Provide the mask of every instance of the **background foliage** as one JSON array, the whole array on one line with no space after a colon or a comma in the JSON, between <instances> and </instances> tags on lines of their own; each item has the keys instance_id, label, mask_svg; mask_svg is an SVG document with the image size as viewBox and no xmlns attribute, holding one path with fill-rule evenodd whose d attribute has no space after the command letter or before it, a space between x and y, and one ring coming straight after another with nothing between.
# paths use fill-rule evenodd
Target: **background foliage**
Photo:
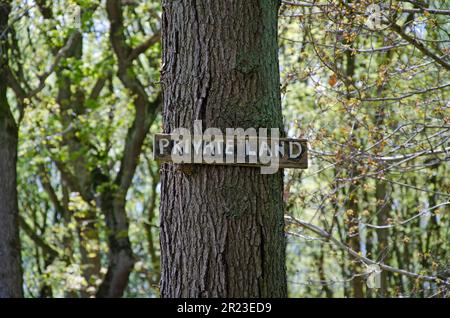
<instances>
[{"instance_id":1,"label":"background foliage","mask_svg":"<svg viewBox=\"0 0 450 318\"><path fill-rule=\"evenodd\" d=\"M350 1L326 0L310 2L284 2L280 8L280 56L285 123L289 136L309 138L311 151L310 168L304 171L286 171L285 199L288 242L288 266L290 295L294 297L443 297L448 296L449 258L449 174L450 40L450 1ZM115 245L109 238L112 232L120 244L131 245L134 261L125 297L157 297L159 293L158 166L151 158L152 134L161 130L159 76L161 47L159 42L161 9L159 1L12 0L11 27L5 39L10 42L9 61L8 95L20 128L19 167L19 203L25 290L27 297L91 297L97 294L111 263L108 253ZM371 289L365 285L373 270L367 263L367 258L386 268L380 274L381 288ZM374 4L380 9L380 23L369 27L367 21Z\"/></svg>"}]
</instances>

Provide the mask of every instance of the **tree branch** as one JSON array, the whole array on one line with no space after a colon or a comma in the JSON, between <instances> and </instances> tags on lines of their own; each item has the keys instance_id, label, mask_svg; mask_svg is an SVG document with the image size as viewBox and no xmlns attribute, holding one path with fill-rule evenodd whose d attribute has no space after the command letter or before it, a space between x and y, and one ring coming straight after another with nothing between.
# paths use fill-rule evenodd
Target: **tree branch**
<instances>
[{"instance_id":1,"label":"tree branch","mask_svg":"<svg viewBox=\"0 0 450 318\"><path fill-rule=\"evenodd\" d=\"M128 57L128 61L129 63L135 59L141 54L145 52L147 49L160 41L161 34L161 30L158 30L144 42L138 46L133 49L130 53Z\"/></svg>"},{"instance_id":2,"label":"tree branch","mask_svg":"<svg viewBox=\"0 0 450 318\"><path fill-rule=\"evenodd\" d=\"M127 45L124 33L123 20L123 12L120 0L108 0L106 5L108 17L110 21L110 40L119 64L118 76L124 86L132 92L135 96L134 102L136 110L135 118L133 124L128 130L124 152L119 172L116 179L116 184L120 185L121 189L126 192L131 184L145 137L151 124L156 116L156 112L162 102L162 98L160 92L154 101L150 102L149 97L144 87L132 70L132 60L145 50L151 45L156 43L159 39L159 33L155 34L142 44L133 50Z\"/></svg>"},{"instance_id":3,"label":"tree branch","mask_svg":"<svg viewBox=\"0 0 450 318\"><path fill-rule=\"evenodd\" d=\"M336 239L329 233L323 229L319 227L314 225L297 219L291 216L285 216L286 221L292 224L297 225L310 231L333 243L334 245L350 254L353 257L359 260L367 265L377 265L383 270L407 276L416 279L420 279L450 286L450 283L438 277L434 276L423 275L396 268L379 262L374 261L368 258L361 255L357 252L349 247L345 244Z\"/></svg>"},{"instance_id":4,"label":"tree branch","mask_svg":"<svg viewBox=\"0 0 450 318\"><path fill-rule=\"evenodd\" d=\"M34 232L34 231L29 224L25 221L23 217L19 215L19 224L21 228L29 238L33 240L39 248L40 247L47 254L53 258L55 258L59 256L59 252L54 248L51 246L46 242L45 242L43 238Z\"/></svg>"},{"instance_id":5,"label":"tree branch","mask_svg":"<svg viewBox=\"0 0 450 318\"><path fill-rule=\"evenodd\" d=\"M388 26L405 40L411 44L419 50L426 56L430 57L431 58L436 62L445 68L445 69L450 70L450 64L443 60L443 59L432 52L423 44L414 38L404 32L401 26L400 26L394 22L390 23Z\"/></svg>"},{"instance_id":6,"label":"tree branch","mask_svg":"<svg viewBox=\"0 0 450 318\"><path fill-rule=\"evenodd\" d=\"M56 193L56 192L50 182L47 171L43 165L41 165L40 168L40 177L42 185L47 194L55 209L60 215L64 217L67 216L67 213L60 201Z\"/></svg>"}]
</instances>

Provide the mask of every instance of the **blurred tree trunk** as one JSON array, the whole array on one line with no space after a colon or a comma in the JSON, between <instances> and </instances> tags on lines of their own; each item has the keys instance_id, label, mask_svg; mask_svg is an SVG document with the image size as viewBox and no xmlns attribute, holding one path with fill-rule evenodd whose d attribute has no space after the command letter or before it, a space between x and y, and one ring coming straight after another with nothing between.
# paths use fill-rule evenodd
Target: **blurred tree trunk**
<instances>
[{"instance_id":1,"label":"blurred tree trunk","mask_svg":"<svg viewBox=\"0 0 450 318\"><path fill-rule=\"evenodd\" d=\"M77 136L80 130L76 127L71 129L74 125L74 114L77 116L82 116L86 114L85 99L85 93L80 85L76 86L70 72L64 72L72 70L72 66L69 61L68 66L62 66L57 69L56 73L58 80L58 90L57 101L61 108L61 123L64 130L70 132L63 135L63 144L67 146L70 161L66 163L65 171L66 175L73 171L73 177L71 177L76 184L75 188L71 188L72 191L78 191L85 201L89 202L94 200L95 196L92 192L93 178L89 169L86 142ZM86 211L77 211L71 215L77 221L77 231L82 264L83 276L88 284L88 287L95 287L95 280L100 277L101 262L99 253L94 247L99 247L99 232L97 224L97 215L96 211L93 207L89 207ZM66 57L77 61L81 61L83 56L83 34L77 30L70 37L71 41L66 53ZM81 290L81 297L89 297L85 290ZM72 91L75 85L75 92ZM60 167L64 163L59 163Z\"/></svg>"},{"instance_id":2,"label":"blurred tree trunk","mask_svg":"<svg viewBox=\"0 0 450 318\"><path fill-rule=\"evenodd\" d=\"M376 181L376 188L375 195L376 201L377 225L382 226L387 225L390 214L391 206L391 202L390 193L388 193L388 186L386 181L378 179ZM389 243L389 228L381 228L376 230L378 245L377 247L378 253L377 257L381 263L390 263L387 261L391 258L391 254ZM376 128L375 138L378 142L385 138L383 131L385 129L384 125L386 125L386 115L385 104L380 104L375 113L375 130ZM388 274L386 271L382 271L380 275L380 284L379 297L388 297ZM377 88L377 96L381 98L385 89L385 85L384 83ZM383 62L389 64L392 58L392 51L388 51ZM381 155L384 150L384 144L382 141L379 146L375 148L376 153ZM381 164L380 169L381 170L385 169L385 165Z\"/></svg>"},{"instance_id":3,"label":"blurred tree trunk","mask_svg":"<svg viewBox=\"0 0 450 318\"><path fill-rule=\"evenodd\" d=\"M376 180L376 186L375 195L376 203L377 225L382 226L387 225L390 211L390 199L387 190L387 183L383 180ZM380 228L376 230L377 236L377 249L378 253L377 258L380 262L385 263L390 254L389 247L389 228ZM386 271L382 271L380 275L380 282L379 297L386 297L388 291L387 287L388 285L388 274ZM376 113L375 118L376 129L381 131L383 128L385 116L385 111L384 106L380 106ZM376 140L382 140L384 137L384 133L376 133ZM381 85L378 90L378 96L381 96L383 88ZM382 155L383 147L379 147L375 150ZM384 165L381 165L381 169L384 169Z\"/></svg>"},{"instance_id":4,"label":"blurred tree trunk","mask_svg":"<svg viewBox=\"0 0 450 318\"><path fill-rule=\"evenodd\" d=\"M386 182L381 180L377 180L376 185L377 216L377 221L378 225L382 226L388 224L388 219L390 208L388 198L387 190L387 186ZM386 263L387 259L390 254L388 237L389 233L389 229L381 228L377 230L378 246L377 248L379 252L377 256L381 263ZM388 278L386 271L382 271L380 275L380 284L379 297L386 297L388 292L387 288L388 284L387 278Z\"/></svg>"},{"instance_id":5,"label":"blurred tree trunk","mask_svg":"<svg viewBox=\"0 0 450 318\"><path fill-rule=\"evenodd\" d=\"M348 199L346 202L346 208L349 214L349 220L347 229L348 233L347 242L352 249L359 252L361 250L360 246L359 217L359 206L358 199L359 190L361 186L361 182L358 178L359 174L357 162L351 162L349 168L349 176L351 180L348 191ZM357 276L353 276L352 283L353 293L353 297L358 298L364 297L364 278L360 275L361 268L355 259L350 265L350 269L353 275L359 275ZM346 51L346 64L345 69L347 78L352 79L355 73L356 63L356 59L351 51ZM351 150L356 152L360 142L357 136L357 133L359 124L356 120L353 125L353 132L349 140L350 144ZM348 94L347 99L352 98ZM350 43L345 43L348 45L353 45ZM350 90L348 86L347 90Z\"/></svg>"},{"instance_id":6,"label":"blurred tree trunk","mask_svg":"<svg viewBox=\"0 0 450 318\"><path fill-rule=\"evenodd\" d=\"M333 298L333 292L329 285L328 286L327 279L325 273L325 267L324 250L324 246L321 246L320 249L318 257L318 263L317 261L318 266L319 278L322 283L323 281L322 290L327 298Z\"/></svg>"},{"instance_id":7,"label":"blurred tree trunk","mask_svg":"<svg viewBox=\"0 0 450 318\"><path fill-rule=\"evenodd\" d=\"M167 164L162 167L161 204L161 256L162 268L161 297L287 297L283 205L283 177L281 172L273 175L262 175L259 169L227 166L194 166L188 171L177 165ZM194 120L203 120L203 128L216 127L224 131L226 127L234 128L265 127L282 128L277 36L277 23L278 1L243 0L191 1L183 0L179 1L163 0L163 58L162 81L164 93L164 132L169 133L178 127L184 127L192 131Z\"/></svg>"},{"instance_id":8,"label":"blurred tree trunk","mask_svg":"<svg viewBox=\"0 0 450 318\"><path fill-rule=\"evenodd\" d=\"M8 46L7 42L8 32L8 18L10 11L10 5L9 1L2 1L0 4L0 118L0 298L18 297L22 297L22 278L18 213L17 190L17 179L16 172L18 137L18 128L7 100L6 68L8 61Z\"/></svg>"}]
</instances>

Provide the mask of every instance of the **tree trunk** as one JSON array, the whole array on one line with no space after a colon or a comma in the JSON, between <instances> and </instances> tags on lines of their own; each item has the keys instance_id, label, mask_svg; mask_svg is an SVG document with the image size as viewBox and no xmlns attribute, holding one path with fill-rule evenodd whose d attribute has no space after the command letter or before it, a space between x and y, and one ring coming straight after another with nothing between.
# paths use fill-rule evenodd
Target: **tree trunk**
<instances>
[{"instance_id":1,"label":"tree trunk","mask_svg":"<svg viewBox=\"0 0 450 318\"><path fill-rule=\"evenodd\" d=\"M359 206L357 198L360 186L358 179L359 172L357 163L352 162L349 167L349 175L352 180L349 186L348 199L346 203L347 205L347 211L351 209L351 220L348 224L348 245L355 251L361 251L360 243L359 222L358 220L359 216ZM360 274L361 269L356 260L350 264L350 271L352 272L353 278L351 281L353 290L353 298L364 298L364 280L362 276L355 276ZM346 77L351 78L355 75L356 60L355 56L349 51L346 52ZM351 145L353 153L359 142L357 135L357 131L359 127L359 123L355 122L353 126L353 132L350 138ZM352 97L347 93L347 99ZM344 42L348 45L351 45L351 43ZM351 90L347 87L347 92Z\"/></svg>"},{"instance_id":2,"label":"tree trunk","mask_svg":"<svg viewBox=\"0 0 450 318\"><path fill-rule=\"evenodd\" d=\"M390 203L388 198L387 189L387 183L382 180L377 180L376 183L377 217L377 221L378 225L382 226L388 224L388 221L390 209ZM379 255L378 253L377 257L382 263L388 263L386 258L389 256L389 229L385 228L377 229L378 247ZM388 276L386 271L382 271L380 275L380 282L379 297L387 297L388 288Z\"/></svg>"},{"instance_id":3,"label":"tree trunk","mask_svg":"<svg viewBox=\"0 0 450 318\"><path fill-rule=\"evenodd\" d=\"M122 297L128 284L129 276L133 268L135 260L132 249L131 243L128 235L129 225L126 215L126 211L125 207L126 201L126 193L121 193L120 190L114 191L114 189L106 188L101 195L101 207L102 211L105 216L108 232L108 242L109 252L108 259L109 261L107 273L102 283L99 288L96 296L99 298L115 298Z\"/></svg>"},{"instance_id":4,"label":"tree trunk","mask_svg":"<svg viewBox=\"0 0 450 318\"><path fill-rule=\"evenodd\" d=\"M287 297L285 257L285 243L282 193L283 185L282 172L272 175L262 175L257 168L221 166L197 166L188 171L177 165L164 164L161 174L161 263L162 267L161 290L162 297ZM203 120L203 128L216 127L225 132L225 128L282 128L277 36L277 23L278 1L260 0L217 0L213 1L185 0L176 1L163 0L163 58L162 81L164 96L164 132L169 133L180 126L192 130L194 120Z\"/></svg>"},{"instance_id":5,"label":"tree trunk","mask_svg":"<svg viewBox=\"0 0 450 318\"><path fill-rule=\"evenodd\" d=\"M388 224L391 206L391 202L390 194L388 194L388 185L386 181L377 179L376 182L376 190L375 194L377 219L378 225L382 226ZM377 258L383 263L388 263L391 254L390 251L389 240L390 232L389 228L381 228L376 230L378 243L378 253ZM385 137L383 131L385 123L386 114L385 105L380 105L375 112L375 121L376 129L379 130L376 134L376 140L383 140ZM380 288L378 293L380 297L388 297L388 274L386 271L382 271L380 275ZM385 84L379 86L377 90L377 96L382 98L385 88ZM389 63L392 57L392 51L388 51L385 57L385 63ZM382 154L384 147L382 143L374 149L378 154ZM381 165L380 170L384 169L385 165Z\"/></svg>"},{"instance_id":6,"label":"tree trunk","mask_svg":"<svg viewBox=\"0 0 450 318\"><path fill-rule=\"evenodd\" d=\"M22 277L20 247L18 213L16 172L18 137L18 128L12 114L7 100L6 71L6 67L8 62L7 33L8 18L10 11L10 6L8 1L2 1L0 4L0 108L0 298L18 297L22 297Z\"/></svg>"}]
</instances>

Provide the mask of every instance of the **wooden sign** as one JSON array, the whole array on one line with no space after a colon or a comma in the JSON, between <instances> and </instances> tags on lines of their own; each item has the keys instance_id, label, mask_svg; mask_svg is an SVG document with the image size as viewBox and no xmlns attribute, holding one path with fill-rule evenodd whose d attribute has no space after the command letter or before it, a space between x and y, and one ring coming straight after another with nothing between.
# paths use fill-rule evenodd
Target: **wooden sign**
<instances>
[{"instance_id":1,"label":"wooden sign","mask_svg":"<svg viewBox=\"0 0 450 318\"><path fill-rule=\"evenodd\" d=\"M183 164L206 164L263 167L274 166L278 168L289 168L304 169L308 168L308 155L307 140L302 139L282 138L275 139L247 136L234 136L231 138L220 136L205 136L182 138L178 135L164 134L156 134L154 138L154 159L163 162L171 162Z\"/></svg>"}]
</instances>

